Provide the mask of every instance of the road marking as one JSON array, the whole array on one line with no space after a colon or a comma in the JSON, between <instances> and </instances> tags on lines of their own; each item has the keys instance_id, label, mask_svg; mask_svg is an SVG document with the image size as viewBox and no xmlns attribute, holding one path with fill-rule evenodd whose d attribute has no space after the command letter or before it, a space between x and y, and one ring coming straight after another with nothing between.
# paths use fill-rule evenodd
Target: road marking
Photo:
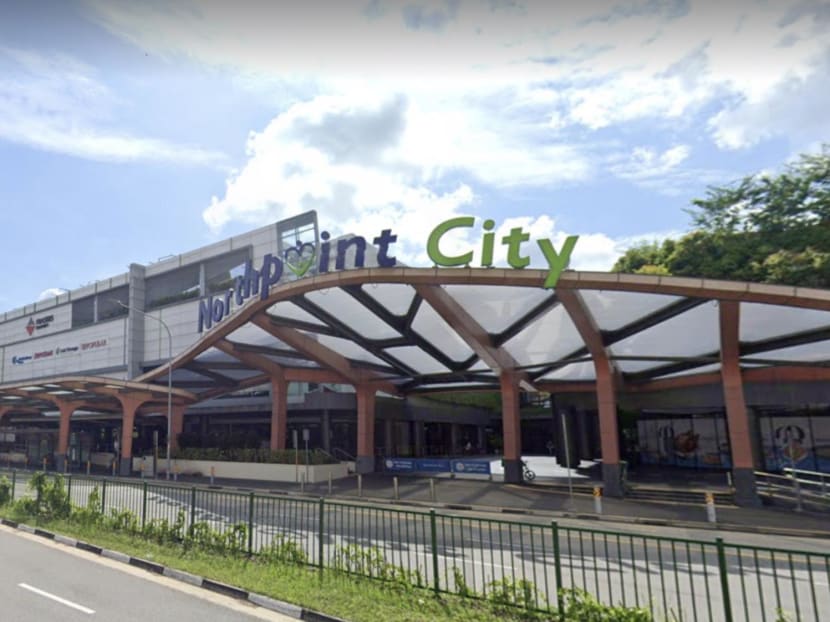
<instances>
[{"instance_id":1,"label":"road marking","mask_svg":"<svg viewBox=\"0 0 830 622\"><path fill-rule=\"evenodd\" d=\"M90 615L94 614L96 612L91 609L60 597L44 591L24 583L19 583L18 586L19 587L64 605Z\"/></svg>"}]
</instances>

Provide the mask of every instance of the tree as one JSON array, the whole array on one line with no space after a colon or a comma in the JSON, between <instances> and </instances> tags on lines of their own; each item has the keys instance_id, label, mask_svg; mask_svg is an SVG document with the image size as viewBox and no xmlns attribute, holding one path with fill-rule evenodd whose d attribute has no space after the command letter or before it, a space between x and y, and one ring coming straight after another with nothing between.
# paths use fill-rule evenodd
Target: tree
<instances>
[{"instance_id":1,"label":"tree","mask_svg":"<svg viewBox=\"0 0 830 622\"><path fill-rule=\"evenodd\" d=\"M650 274L668 274L830 288L830 146L824 144L820 153L803 155L778 175L760 174L745 177L735 184L708 188L706 198L693 200L694 209L689 210L696 228L679 239L641 245L628 250L615 264L614 271Z\"/></svg>"}]
</instances>

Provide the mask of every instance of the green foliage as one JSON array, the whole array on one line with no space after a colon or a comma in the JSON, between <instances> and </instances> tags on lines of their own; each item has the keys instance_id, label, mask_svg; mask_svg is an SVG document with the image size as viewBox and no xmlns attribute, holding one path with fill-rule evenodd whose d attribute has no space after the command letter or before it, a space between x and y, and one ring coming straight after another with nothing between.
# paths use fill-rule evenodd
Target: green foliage
<instances>
[{"instance_id":1,"label":"green foliage","mask_svg":"<svg viewBox=\"0 0 830 622\"><path fill-rule=\"evenodd\" d=\"M201 521L191 525L187 532L187 536L184 543L187 548L194 547L206 551L230 555L242 555L247 551L248 528L246 524L239 522L232 525L230 529L223 531L213 529L208 522Z\"/></svg>"},{"instance_id":2,"label":"green foliage","mask_svg":"<svg viewBox=\"0 0 830 622\"><path fill-rule=\"evenodd\" d=\"M647 609L637 608L629 608L621 606L611 606L602 604L589 594L581 590L562 590L564 620L571 620L583 622L653 622L654 618Z\"/></svg>"},{"instance_id":3,"label":"green foliage","mask_svg":"<svg viewBox=\"0 0 830 622\"><path fill-rule=\"evenodd\" d=\"M88 527L97 526L103 522L104 517L102 509L102 504L101 495L98 486L95 485L89 495L86 507L73 507L70 517L72 521Z\"/></svg>"},{"instance_id":4,"label":"green foliage","mask_svg":"<svg viewBox=\"0 0 830 622\"><path fill-rule=\"evenodd\" d=\"M676 240L648 243L629 249L615 264L613 271L646 274L666 274L816 287L830 287L830 145L825 145L820 154L804 155L777 175L755 175L746 177L736 184L709 188L705 198L694 200L691 213L696 230Z\"/></svg>"},{"instance_id":5,"label":"green foliage","mask_svg":"<svg viewBox=\"0 0 830 622\"><path fill-rule=\"evenodd\" d=\"M2 476L4 477L0 477L0 507L4 506L10 503L12 499L12 487L11 483L6 476Z\"/></svg>"},{"instance_id":6,"label":"green foliage","mask_svg":"<svg viewBox=\"0 0 830 622\"><path fill-rule=\"evenodd\" d=\"M35 493L35 498L25 497L15 502L14 506L17 513L26 516L43 519L60 519L69 517L71 510L71 505L68 493L65 488L63 475L55 474L51 479L43 472L37 472L32 475L28 485L29 489Z\"/></svg>"},{"instance_id":7,"label":"green foliage","mask_svg":"<svg viewBox=\"0 0 830 622\"><path fill-rule=\"evenodd\" d=\"M308 563L308 556L299 544L281 535L274 538L267 548L262 549L259 554L260 558L267 563L278 563L287 564L304 565Z\"/></svg>"},{"instance_id":8,"label":"green foliage","mask_svg":"<svg viewBox=\"0 0 830 622\"><path fill-rule=\"evenodd\" d=\"M363 547L353 544L340 547L335 554L333 566L335 570L382 580L390 584L406 589L426 586L423 577L419 570L410 570L387 562L382 552L376 547Z\"/></svg>"},{"instance_id":9,"label":"green foliage","mask_svg":"<svg viewBox=\"0 0 830 622\"><path fill-rule=\"evenodd\" d=\"M548 604L544 596L539 593L533 582L522 579L518 580L508 577L489 583L487 598L497 611L504 611L518 607L529 611L547 608Z\"/></svg>"},{"instance_id":10,"label":"green foliage","mask_svg":"<svg viewBox=\"0 0 830 622\"><path fill-rule=\"evenodd\" d=\"M463 570L453 565L453 572L455 591L459 596L466 597L471 597L476 596L476 592L468 585Z\"/></svg>"},{"instance_id":11,"label":"green foliage","mask_svg":"<svg viewBox=\"0 0 830 622\"><path fill-rule=\"evenodd\" d=\"M146 523L142 531L142 536L161 545L172 544L178 544L183 542L185 535L186 511L181 508L177 514L176 520L172 523L167 519L156 519Z\"/></svg>"}]
</instances>

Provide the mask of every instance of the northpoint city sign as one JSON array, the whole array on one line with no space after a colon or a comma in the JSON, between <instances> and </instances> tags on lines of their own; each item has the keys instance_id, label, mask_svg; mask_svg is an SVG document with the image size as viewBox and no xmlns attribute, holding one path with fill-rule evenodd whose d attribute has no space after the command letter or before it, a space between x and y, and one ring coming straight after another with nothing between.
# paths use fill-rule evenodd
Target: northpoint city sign
<instances>
[{"instance_id":1,"label":"northpoint city sign","mask_svg":"<svg viewBox=\"0 0 830 622\"><path fill-rule=\"evenodd\" d=\"M233 286L221 296L211 296L200 300L198 312L198 333L221 321L231 313L232 304L240 307L249 297L259 295L262 300L267 299L271 286L281 281L286 268L298 278L303 277L316 262L318 275L329 272L331 257L335 254L335 271L346 269L346 254L354 247L354 268L364 268L367 241L363 236L355 236L338 240L333 250L329 232L323 231L320 235L321 243L317 249L314 244L300 242L284 251L282 257L266 254L259 269L254 269L252 261L248 260L245 265L244 274L236 277ZM446 254L441 250L441 239L452 230L475 227L475 217L465 216L447 220L436 226L427 239L427 254L437 267L467 266L473 261L474 249L454 256ZM550 239L536 239L536 243L548 263L548 274L544 283L545 289L555 286L562 271L568 263L579 236L568 236L558 252ZM530 265L530 257L522 255L522 244L530 240L530 234L517 227L501 238L501 245L506 246L507 262L511 268L521 269ZM371 243L377 247L377 264L382 268L397 266L396 258L390 255L390 246L398 240L390 229L384 229ZM483 232L480 250L481 267L492 267L496 238L494 220L488 219L481 224Z\"/></svg>"}]
</instances>

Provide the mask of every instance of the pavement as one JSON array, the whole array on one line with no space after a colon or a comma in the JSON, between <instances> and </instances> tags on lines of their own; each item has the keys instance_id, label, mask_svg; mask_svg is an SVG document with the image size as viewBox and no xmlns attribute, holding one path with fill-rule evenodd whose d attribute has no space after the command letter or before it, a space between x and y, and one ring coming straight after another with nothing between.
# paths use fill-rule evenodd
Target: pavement
<instances>
[{"instance_id":1,"label":"pavement","mask_svg":"<svg viewBox=\"0 0 830 622\"><path fill-rule=\"evenodd\" d=\"M828 513L798 512L788 508L771 506L751 507L720 505L716 507L716 524L709 521L704 499L704 491L724 492L725 486L712 485L693 489L700 494L701 502L696 504L606 497L601 498L602 513L598 515L594 495L580 492L568 493L562 482L546 482L518 485L483 480L418 477L414 476L398 477L397 497L393 475L384 474L368 474L363 476L359 485L357 476L332 481L330 493L328 483L299 485L292 483L216 478L212 486L219 488L299 495L407 506L500 514L504 517L525 516L574 519L599 523L631 523L657 527L676 527L697 529L830 538L830 522ZM178 482L182 484L210 485L209 478L194 476L180 476ZM687 485L681 487L669 480L659 487L688 491L693 488Z\"/></svg>"}]
</instances>

